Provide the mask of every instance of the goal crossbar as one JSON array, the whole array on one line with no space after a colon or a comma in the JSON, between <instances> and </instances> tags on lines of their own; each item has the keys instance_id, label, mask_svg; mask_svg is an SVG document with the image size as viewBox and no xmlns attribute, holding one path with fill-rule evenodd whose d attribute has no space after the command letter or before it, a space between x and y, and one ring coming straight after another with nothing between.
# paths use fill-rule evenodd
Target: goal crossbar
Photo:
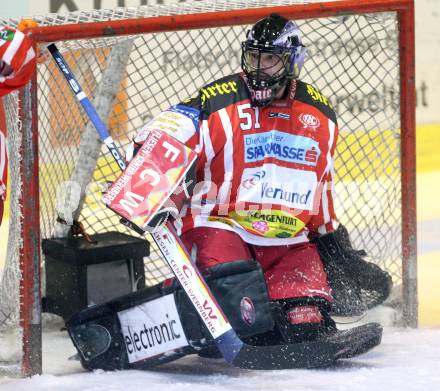
<instances>
[{"instance_id":1,"label":"goal crossbar","mask_svg":"<svg viewBox=\"0 0 440 391\"><path fill-rule=\"evenodd\" d=\"M67 24L56 26L33 27L27 30L36 42L51 42L63 39L69 40L139 34L198 29L213 25L220 26L232 26L252 23L272 12L282 13L286 17L295 20L299 19L318 18L369 13L392 12L397 11L401 22L403 37L412 35L408 25L411 21L414 10L413 0L371 0L367 2L362 2L350 0L340 0L322 3L298 4L273 7L243 9L217 12L204 12L200 13L151 17L137 19L115 20L87 23L87 29L84 29L83 24Z\"/></svg>"}]
</instances>

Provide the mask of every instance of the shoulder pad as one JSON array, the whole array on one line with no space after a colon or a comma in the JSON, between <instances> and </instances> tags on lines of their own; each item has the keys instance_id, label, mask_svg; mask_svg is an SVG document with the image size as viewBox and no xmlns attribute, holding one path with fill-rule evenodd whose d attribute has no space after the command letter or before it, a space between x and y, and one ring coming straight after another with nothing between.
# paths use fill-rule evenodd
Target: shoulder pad
<instances>
[{"instance_id":1,"label":"shoulder pad","mask_svg":"<svg viewBox=\"0 0 440 391\"><path fill-rule=\"evenodd\" d=\"M337 123L336 115L330 102L321 92L311 85L298 80L297 85L297 89L295 95L295 99L302 102L310 105L318 109L327 117L334 122Z\"/></svg>"},{"instance_id":2,"label":"shoulder pad","mask_svg":"<svg viewBox=\"0 0 440 391\"><path fill-rule=\"evenodd\" d=\"M200 102L205 111L208 115L241 100L249 98L249 92L243 80L239 74L234 74L215 81L201 88L199 95Z\"/></svg>"}]
</instances>

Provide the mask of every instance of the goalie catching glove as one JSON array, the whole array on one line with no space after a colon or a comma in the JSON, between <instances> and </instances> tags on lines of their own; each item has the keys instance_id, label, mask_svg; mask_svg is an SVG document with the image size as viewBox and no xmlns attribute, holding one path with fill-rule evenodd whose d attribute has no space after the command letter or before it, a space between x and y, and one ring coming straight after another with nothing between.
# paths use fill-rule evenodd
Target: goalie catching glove
<instances>
[{"instance_id":1,"label":"goalie catching glove","mask_svg":"<svg viewBox=\"0 0 440 391\"><path fill-rule=\"evenodd\" d=\"M348 316L359 315L365 311L374 307L384 302L391 292L392 284L392 280L390 274L375 264L364 259L366 255L365 251L353 249L347 230L343 225L339 225L336 231L324 235L314 239L328 276L328 281L331 288L334 301L332 304L332 315Z\"/></svg>"}]
</instances>

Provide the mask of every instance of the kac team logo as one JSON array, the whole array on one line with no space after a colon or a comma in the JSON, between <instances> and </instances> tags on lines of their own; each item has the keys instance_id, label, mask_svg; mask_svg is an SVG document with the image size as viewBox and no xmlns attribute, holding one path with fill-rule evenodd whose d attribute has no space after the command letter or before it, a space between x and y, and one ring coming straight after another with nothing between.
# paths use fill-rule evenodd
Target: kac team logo
<instances>
[{"instance_id":1,"label":"kac team logo","mask_svg":"<svg viewBox=\"0 0 440 391\"><path fill-rule=\"evenodd\" d=\"M256 311L252 300L248 297L245 296L241 299L240 304L240 310L242 318L245 323L250 326L255 323L256 317Z\"/></svg>"},{"instance_id":2,"label":"kac team logo","mask_svg":"<svg viewBox=\"0 0 440 391\"><path fill-rule=\"evenodd\" d=\"M320 122L318 118L311 114L303 113L301 113L299 117L300 122L304 125L304 128L312 128L310 129L315 130L320 126Z\"/></svg>"}]
</instances>

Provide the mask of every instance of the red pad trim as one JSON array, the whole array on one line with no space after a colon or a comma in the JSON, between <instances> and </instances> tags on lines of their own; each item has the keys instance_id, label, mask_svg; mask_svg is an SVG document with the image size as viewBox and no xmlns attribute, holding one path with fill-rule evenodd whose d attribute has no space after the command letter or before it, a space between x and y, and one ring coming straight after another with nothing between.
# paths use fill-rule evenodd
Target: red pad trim
<instances>
[{"instance_id":1,"label":"red pad trim","mask_svg":"<svg viewBox=\"0 0 440 391\"><path fill-rule=\"evenodd\" d=\"M312 323L320 323L322 319L322 315L319 310L317 306L300 306L290 309L287 313L289 323L295 325L295 324Z\"/></svg>"}]
</instances>

